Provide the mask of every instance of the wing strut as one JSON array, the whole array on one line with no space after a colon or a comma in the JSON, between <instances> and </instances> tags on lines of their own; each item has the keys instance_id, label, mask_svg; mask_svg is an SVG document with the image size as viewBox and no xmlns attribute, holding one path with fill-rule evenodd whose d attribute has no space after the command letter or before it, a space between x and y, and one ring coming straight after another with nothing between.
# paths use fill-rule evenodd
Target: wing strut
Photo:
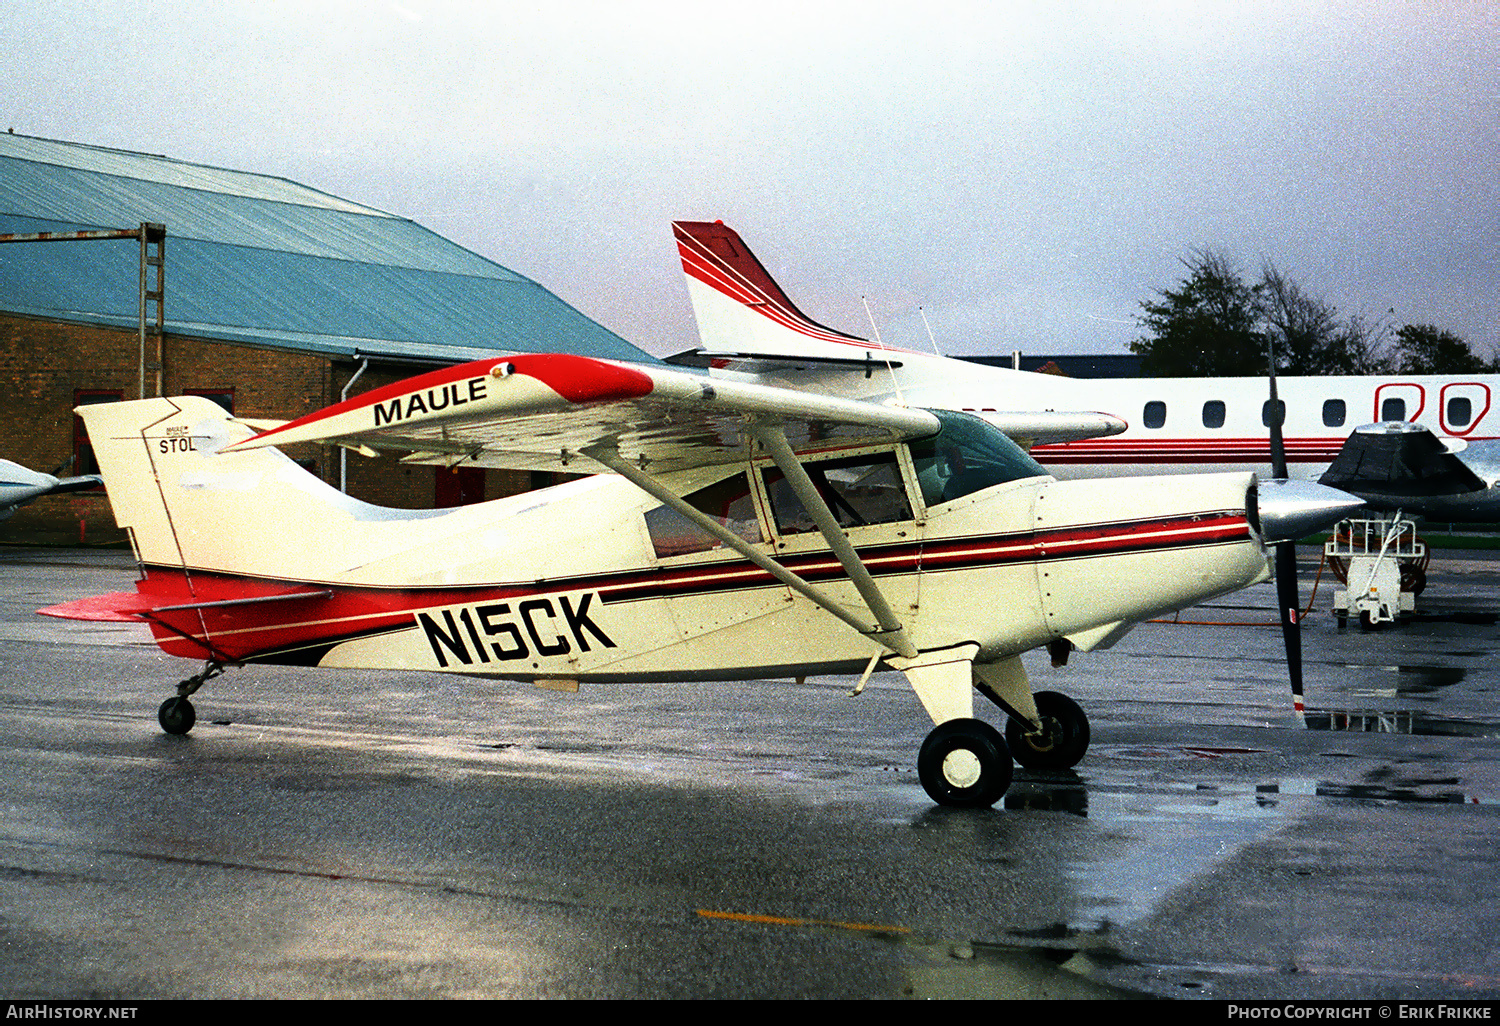
<instances>
[{"instance_id":1,"label":"wing strut","mask_svg":"<svg viewBox=\"0 0 1500 1026\"><path fill-rule=\"evenodd\" d=\"M749 431L767 450L848 575L880 627L876 638L907 658L916 658L917 652L887 601L789 444L780 426L758 424L750 426Z\"/></svg>"},{"instance_id":2,"label":"wing strut","mask_svg":"<svg viewBox=\"0 0 1500 1026\"><path fill-rule=\"evenodd\" d=\"M670 507L793 590L807 598L860 633L903 656L914 658L917 652L847 540L835 526L834 532L847 550L859 577L850 568L850 563L835 547L835 553L868 603L865 588L860 585L859 575L866 580L878 600L879 608L871 606L870 610L877 620L875 624L864 622L808 582L756 548L720 523L693 507L650 475L622 458L610 448L601 445L585 448L582 453L630 481L647 493ZM813 488L814 503L804 500L804 506L816 520L819 511L832 523L832 514ZM791 455L791 464L811 488L811 483L795 456ZM795 478L778 459L778 465L790 483ZM786 438L775 432L784 447Z\"/></svg>"}]
</instances>

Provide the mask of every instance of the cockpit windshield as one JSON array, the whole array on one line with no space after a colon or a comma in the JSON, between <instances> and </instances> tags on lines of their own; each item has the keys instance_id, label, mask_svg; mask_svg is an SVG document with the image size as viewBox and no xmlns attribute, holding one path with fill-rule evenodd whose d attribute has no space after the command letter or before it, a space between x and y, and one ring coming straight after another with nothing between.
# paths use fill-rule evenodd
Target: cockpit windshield
<instances>
[{"instance_id":1,"label":"cockpit windshield","mask_svg":"<svg viewBox=\"0 0 1500 1026\"><path fill-rule=\"evenodd\" d=\"M1048 475L1046 471L1000 430L977 416L956 411L931 409L942 425L940 432L931 438L911 443L909 447L925 504L932 506L1002 483Z\"/></svg>"}]
</instances>

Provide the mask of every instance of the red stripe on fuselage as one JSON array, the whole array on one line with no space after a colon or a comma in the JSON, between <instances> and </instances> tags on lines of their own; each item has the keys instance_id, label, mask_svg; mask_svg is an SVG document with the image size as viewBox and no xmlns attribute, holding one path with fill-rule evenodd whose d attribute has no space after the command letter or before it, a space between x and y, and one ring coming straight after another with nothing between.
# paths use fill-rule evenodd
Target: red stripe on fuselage
<instances>
[{"instance_id":1,"label":"red stripe on fuselage","mask_svg":"<svg viewBox=\"0 0 1500 1026\"><path fill-rule=\"evenodd\" d=\"M772 576L739 557L706 563L562 578L550 581L450 587L357 587L335 583L279 581L151 566L137 588L154 610L145 615L161 648L174 656L251 662L302 649L326 647L361 636L415 628L417 612L440 608L510 601L535 596L597 592L601 605L780 586ZM975 570L1013 564L1083 559L1244 542L1251 536L1243 511L1220 511L1180 517L1074 526L1053 530L862 547L858 553L875 577L895 576L939 569L946 571ZM845 578L841 564L827 550L783 558L786 567L812 583ZM191 603L196 609L162 609ZM203 605L216 602L245 603L221 606Z\"/></svg>"}]
</instances>

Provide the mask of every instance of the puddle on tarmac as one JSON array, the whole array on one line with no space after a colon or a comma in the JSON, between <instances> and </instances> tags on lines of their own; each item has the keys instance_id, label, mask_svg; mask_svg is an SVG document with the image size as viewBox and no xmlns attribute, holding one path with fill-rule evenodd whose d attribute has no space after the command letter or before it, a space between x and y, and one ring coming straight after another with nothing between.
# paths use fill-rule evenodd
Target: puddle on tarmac
<instances>
[{"instance_id":1,"label":"puddle on tarmac","mask_svg":"<svg viewBox=\"0 0 1500 1026\"><path fill-rule=\"evenodd\" d=\"M1167 895L1283 827L1311 799L1347 800L1365 803L1486 804L1490 802L1465 791L1459 778L1426 775L1409 767L1379 765L1353 782L1299 777L1284 777L1230 786L1203 783L1191 788L1163 790L1156 786L1105 791L1090 787L1082 780L1018 779L1005 801L1007 811L1054 811L1085 817L1121 839L1118 854L1100 859L1068 861L1065 867L1079 900L1067 924L1071 929L1096 930L1122 925L1149 914ZM1122 747L1110 750L1110 757L1131 759L1231 757L1259 750Z\"/></svg>"},{"instance_id":2,"label":"puddle on tarmac","mask_svg":"<svg viewBox=\"0 0 1500 1026\"><path fill-rule=\"evenodd\" d=\"M1500 737L1500 721L1476 716L1438 715L1417 706L1377 708L1386 702L1443 697L1449 706L1464 704L1461 695L1443 696L1444 690L1467 681L1474 686L1468 670L1462 667L1429 665L1389 665L1344 663L1341 668L1357 678L1357 682L1345 690L1347 704L1307 710L1306 723L1310 730L1462 737ZM1486 691L1481 680L1478 692Z\"/></svg>"},{"instance_id":3,"label":"puddle on tarmac","mask_svg":"<svg viewBox=\"0 0 1500 1026\"><path fill-rule=\"evenodd\" d=\"M1068 926L1096 930L1130 922L1147 914L1169 893L1272 831L1286 818L1279 801L1266 801L1264 793L1211 789L1164 795L1145 795L1137 792L1090 794L1087 817L1129 836L1123 852L1117 857L1097 861L1069 863L1066 871L1073 881L1080 901ZM1305 793L1312 793L1316 785L1308 781Z\"/></svg>"},{"instance_id":4,"label":"puddle on tarmac","mask_svg":"<svg viewBox=\"0 0 1500 1026\"><path fill-rule=\"evenodd\" d=\"M1368 709L1345 709L1315 710L1309 709L1306 714L1306 726L1312 730L1365 733L1378 733L1462 737L1500 737L1500 722L1490 722L1444 717L1413 709L1380 710Z\"/></svg>"}]
</instances>

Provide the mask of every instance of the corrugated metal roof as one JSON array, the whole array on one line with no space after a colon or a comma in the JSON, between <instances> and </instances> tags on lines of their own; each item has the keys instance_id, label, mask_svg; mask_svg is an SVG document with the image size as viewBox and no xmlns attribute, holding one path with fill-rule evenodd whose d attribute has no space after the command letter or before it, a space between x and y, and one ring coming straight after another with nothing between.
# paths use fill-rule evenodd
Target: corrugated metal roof
<instances>
[{"instance_id":1,"label":"corrugated metal roof","mask_svg":"<svg viewBox=\"0 0 1500 1026\"><path fill-rule=\"evenodd\" d=\"M276 178L208 168L159 157L0 134L0 233L132 227L144 221L166 224L166 316L168 332L334 354L410 352L431 360L451 348L455 361L503 351L567 351L608 358L656 361L529 279L456 245L415 223ZM133 240L0 245L0 308L14 313L123 326L136 324L138 256Z\"/></svg>"},{"instance_id":2,"label":"corrugated metal roof","mask_svg":"<svg viewBox=\"0 0 1500 1026\"><path fill-rule=\"evenodd\" d=\"M30 163L47 165L213 193L381 216L392 215L273 176L215 168L161 156L12 134L0 141L0 152Z\"/></svg>"}]
</instances>

